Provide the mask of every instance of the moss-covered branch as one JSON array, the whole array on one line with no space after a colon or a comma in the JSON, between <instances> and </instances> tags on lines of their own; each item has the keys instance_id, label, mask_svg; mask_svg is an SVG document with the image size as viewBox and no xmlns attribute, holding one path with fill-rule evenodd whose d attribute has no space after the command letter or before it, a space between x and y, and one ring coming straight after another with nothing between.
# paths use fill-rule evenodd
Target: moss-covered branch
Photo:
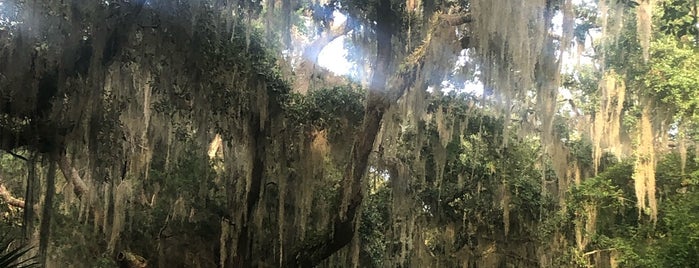
<instances>
[{"instance_id":1,"label":"moss-covered branch","mask_svg":"<svg viewBox=\"0 0 699 268\"><path fill-rule=\"evenodd\" d=\"M25 202L21 199L15 197L5 186L5 185L0 183L0 198L1 198L8 204L12 206L20 208L24 208L25 204Z\"/></svg>"}]
</instances>

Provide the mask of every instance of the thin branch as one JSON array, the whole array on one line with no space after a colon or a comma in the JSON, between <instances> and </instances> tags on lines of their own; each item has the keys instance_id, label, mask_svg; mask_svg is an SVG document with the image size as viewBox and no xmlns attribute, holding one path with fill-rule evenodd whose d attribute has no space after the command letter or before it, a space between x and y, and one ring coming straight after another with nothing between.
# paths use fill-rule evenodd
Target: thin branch
<instances>
[{"instance_id":1,"label":"thin branch","mask_svg":"<svg viewBox=\"0 0 699 268\"><path fill-rule=\"evenodd\" d=\"M693 7L693 24L695 28L695 43L698 47L699 45L699 7L698 0L694 0Z\"/></svg>"},{"instance_id":2,"label":"thin branch","mask_svg":"<svg viewBox=\"0 0 699 268\"><path fill-rule=\"evenodd\" d=\"M170 219L170 213L167 214L164 225L161 227L158 233L158 239L162 239L161 238L165 239L172 236L173 235L169 235L169 236L164 234L165 231L168 226Z\"/></svg>"},{"instance_id":3,"label":"thin branch","mask_svg":"<svg viewBox=\"0 0 699 268\"><path fill-rule=\"evenodd\" d=\"M16 158L26 161L28 161L28 159L27 158L23 156L13 152L10 150L5 150L6 152Z\"/></svg>"},{"instance_id":4,"label":"thin branch","mask_svg":"<svg viewBox=\"0 0 699 268\"><path fill-rule=\"evenodd\" d=\"M588 252L587 252L582 255L583 257L598 253L606 251L613 251L617 249L615 248L610 248L606 249L601 249L595 250Z\"/></svg>"},{"instance_id":5,"label":"thin branch","mask_svg":"<svg viewBox=\"0 0 699 268\"><path fill-rule=\"evenodd\" d=\"M149 28L156 29L160 27L160 24L156 24L148 25L137 24L139 27L143 29L144 28Z\"/></svg>"}]
</instances>

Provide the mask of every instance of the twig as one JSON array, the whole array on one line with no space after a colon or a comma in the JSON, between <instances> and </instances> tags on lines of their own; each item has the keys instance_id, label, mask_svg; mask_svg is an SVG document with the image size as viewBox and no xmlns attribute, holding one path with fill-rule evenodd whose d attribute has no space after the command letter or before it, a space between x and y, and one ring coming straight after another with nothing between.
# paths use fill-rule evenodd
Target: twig
<instances>
[{"instance_id":1,"label":"twig","mask_svg":"<svg viewBox=\"0 0 699 268\"><path fill-rule=\"evenodd\" d=\"M588 252L587 252L582 255L583 257L586 256L602 252L607 251L612 251L617 249L615 248L609 248L607 249L601 249L595 250Z\"/></svg>"},{"instance_id":2,"label":"twig","mask_svg":"<svg viewBox=\"0 0 699 268\"><path fill-rule=\"evenodd\" d=\"M5 150L6 152L16 158L26 161L27 161L29 160L25 157L15 153L10 150Z\"/></svg>"},{"instance_id":3,"label":"twig","mask_svg":"<svg viewBox=\"0 0 699 268\"><path fill-rule=\"evenodd\" d=\"M163 234L165 230L168 226L168 224L170 219L170 215L169 213L166 217L166 219L164 225L160 229L158 235L158 239L163 238L167 238L171 236L173 235L168 236L164 235Z\"/></svg>"}]
</instances>

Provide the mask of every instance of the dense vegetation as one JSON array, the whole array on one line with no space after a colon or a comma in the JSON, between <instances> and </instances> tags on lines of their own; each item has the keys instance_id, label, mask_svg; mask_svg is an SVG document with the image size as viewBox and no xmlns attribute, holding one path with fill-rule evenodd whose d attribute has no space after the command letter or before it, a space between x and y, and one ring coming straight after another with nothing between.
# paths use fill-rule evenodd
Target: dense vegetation
<instances>
[{"instance_id":1,"label":"dense vegetation","mask_svg":"<svg viewBox=\"0 0 699 268\"><path fill-rule=\"evenodd\" d=\"M494 0L329 0L213 1L205 0L13 1L0 1L0 210L0 267L535 267L695 267L699 251L699 29L697 0L548 0L526 1ZM333 73L318 64L323 47L342 41L352 67L343 74Z\"/></svg>"}]
</instances>

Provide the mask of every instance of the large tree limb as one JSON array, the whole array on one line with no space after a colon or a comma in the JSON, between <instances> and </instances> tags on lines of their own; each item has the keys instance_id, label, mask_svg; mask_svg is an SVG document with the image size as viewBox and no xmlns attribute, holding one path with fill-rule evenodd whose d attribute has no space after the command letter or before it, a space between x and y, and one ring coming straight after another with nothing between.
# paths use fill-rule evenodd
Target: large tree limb
<instances>
[{"instance_id":1,"label":"large tree limb","mask_svg":"<svg viewBox=\"0 0 699 268\"><path fill-rule=\"evenodd\" d=\"M347 34L353 29L347 21L346 21L341 24L326 31L321 37L315 40L305 48L302 57L302 61L297 68L294 89L299 92L304 93L308 91L312 82L318 61L319 55L323 48L338 38Z\"/></svg>"},{"instance_id":2,"label":"large tree limb","mask_svg":"<svg viewBox=\"0 0 699 268\"><path fill-rule=\"evenodd\" d=\"M422 75L425 59L434 56L428 47L444 41L440 39L432 40L431 35L433 31L442 30L440 25L441 19L437 18L433 19L430 33L422 46L405 59L401 69L389 78L391 62L393 58L390 31L391 23L389 17L389 22L385 24L378 23L377 28L378 33L390 33L377 36L377 55L375 71L369 89L363 125L355 140L351 153L351 161L343 175L340 213L332 218L332 226L319 237L313 237L306 241L289 256L284 267L313 267L347 245L354 236L354 224L360 207L363 200L362 183L367 170L369 157L381 126L384 113L410 88L419 87L424 90L426 81L417 81ZM390 9L389 0L382 0L379 5L383 4L385 9ZM387 89L387 80L391 88Z\"/></svg>"},{"instance_id":3,"label":"large tree limb","mask_svg":"<svg viewBox=\"0 0 699 268\"><path fill-rule=\"evenodd\" d=\"M25 202L21 199L14 197L10 191L6 188L4 184L0 184L0 198L1 198L8 204L12 206L20 208L24 208L25 206Z\"/></svg>"},{"instance_id":4,"label":"large tree limb","mask_svg":"<svg viewBox=\"0 0 699 268\"><path fill-rule=\"evenodd\" d=\"M304 59L314 61L312 62L317 62L318 56L323 48L336 39L347 34L352 30L347 20L341 24L337 26L333 27L326 32L319 38L315 40L304 49L303 55L302 55Z\"/></svg>"},{"instance_id":5,"label":"large tree limb","mask_svg":"<svg viewBox=\"0 0 699 268\"><path fill-rule=\"evenodd\" d=\"M66 154L62 154L59 159L59 166L65 178L73 184L74 189L74 193L79 197L88 190L87 186L83 179L79 175L77 170L72 166Z\"/></svg>"},{"instance_id":6,"label":"large tree limb","mask_svg":"<svg viewBox=\"0 0 699 268\"><path fill-rule=\"evenodd\" d=\"M356 216L363 200L362 183L368 164L369 157L378 133L384 113L390 107L391 103L386 85L387 78L393 57L391 42L392 34L396 20L394 12L391 8L390 0L380 0L376 9L378 14L376 27L377 37L377 57L375 63L373 76L369 88L367 103L362 129L355 138L351 153L350 162L347 166L341 183L342 187L340 213L334 215L330 229L320 236L311 238L293 252L286 261L285 267L313 267L347 245L354 238Z\"/></svg>"}]
</instances>

